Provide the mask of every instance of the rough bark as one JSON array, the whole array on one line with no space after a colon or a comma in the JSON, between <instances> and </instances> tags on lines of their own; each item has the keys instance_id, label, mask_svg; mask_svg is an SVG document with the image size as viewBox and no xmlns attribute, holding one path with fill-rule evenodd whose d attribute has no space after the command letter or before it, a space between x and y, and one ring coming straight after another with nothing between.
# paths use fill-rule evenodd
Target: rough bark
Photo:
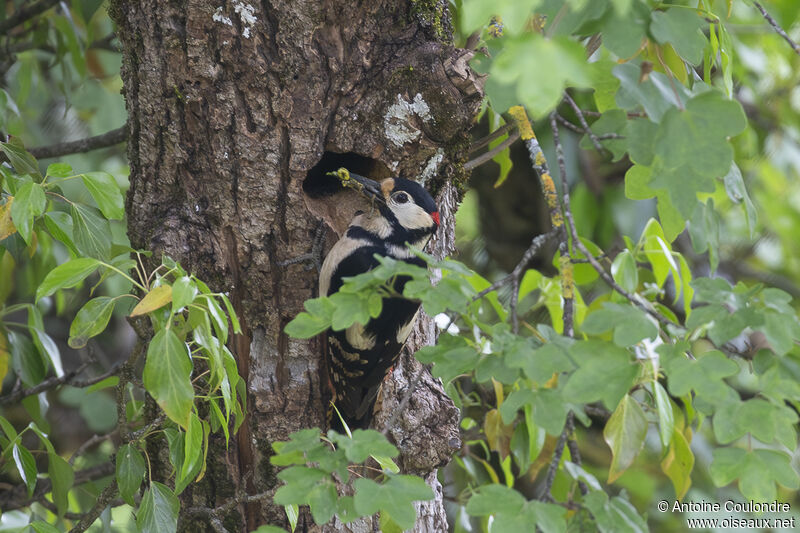
<instances>
[{"instance_id":1,"label":"rough bark","mask_svg":"<svg viewBox=\"0 0 800 533\"><path fill-rule=\"evenodd\" d=\"M319 342L288 339L282 329L315 293L317 273L298 264L279 266L282 262L309 252L320 216L336 231L352 214L352 204L340 199L314 199L304 193L303 182L332 153L352 154L349 162L371 165L374 175L391 174L423 180L451 209L455 202L467 132L480 100L480 89L466 63L469 56L447 44L450 29L445 1L367 2L179 0L116 0L111 9L123 47L123 75L129 118L130 189L128 195L129 234L133 245L170 255L218 290L229 292L245 329L231 344L248 387L248 419L229 448L216 444L205 481L185 492L184 505L215 507L238 494L274 490L278 483L269 460L272 443L301 428L323 425L326 397ZM457 413L437 382L425 376L406 412L391 432L402 452L401 463L408 472L429 473L447 461L457 430ZM250 531L265 523L286 525L284 511L267 501L238 506L222 520L229 531ZM415 371L413 359L407 359L395 372L384 399L384 411L391 408ZM440 497L437 504L426 507L417 527L421 532L447 529ZM448 210L434 245L437 256L452 250L453 209ZM419 324L413 347L433 341L434 330L429 319ZM181 519L183 531L204 531L211 526L194 516ZM431 423L421 412L427 410L440 417ZM335 231L328 231L328 242L336 238Z\"/></svg>"}]
</instances>

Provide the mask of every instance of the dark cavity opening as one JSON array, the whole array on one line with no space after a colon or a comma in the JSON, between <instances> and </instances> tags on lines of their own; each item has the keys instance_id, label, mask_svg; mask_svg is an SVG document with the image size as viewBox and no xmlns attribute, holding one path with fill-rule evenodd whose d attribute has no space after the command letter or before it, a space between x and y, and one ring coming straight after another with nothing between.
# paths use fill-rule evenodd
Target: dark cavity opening
<instances>
[{"instance_id":1,"label":"dark cavity opening","mask_svg":"<svg viewBox=\"0 0 800 533\"><path fill-rule=\"evenodd\" d=\"M318 163L310 169L303 183L303 191L311 198L318 198L332 195L342 190L341 184L336 177L327 175L328 172L333 172L343 167L351 172L377 180L393 176L391 171L380 161L351 152L341 153L326 151Z\"/></svg>"}]
</instances>

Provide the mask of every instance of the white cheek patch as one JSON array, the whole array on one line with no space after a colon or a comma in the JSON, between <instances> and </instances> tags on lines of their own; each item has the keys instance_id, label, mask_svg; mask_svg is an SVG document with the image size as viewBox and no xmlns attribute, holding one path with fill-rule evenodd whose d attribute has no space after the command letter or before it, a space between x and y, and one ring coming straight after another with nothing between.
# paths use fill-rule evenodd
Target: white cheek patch
<instances>
[{"instance_id":1,"label":"white cheek patch","mask_svg":"<svg viewBox=\"0 0 800 533\"><path fill-rule=\"evenodd\" d=\"M429 214L424 209L417 205L412 203L398 204L392 206L392 210L401 225L407 229L411 230L430 227L434 225L433 220Z\"/></svg>"},{"instance_id":2,"label":"white cheek patch","mask_svg":"<svg viewBox=\"0 0 800 533\"><path fill-rule=\"evenodd\" d=\"M417 318L419 314L419 309L410 320L405 324L400 327L397 332L396 339L399 344L404 344L411 332L415 324Z\"/></svg>"}]
</instances>

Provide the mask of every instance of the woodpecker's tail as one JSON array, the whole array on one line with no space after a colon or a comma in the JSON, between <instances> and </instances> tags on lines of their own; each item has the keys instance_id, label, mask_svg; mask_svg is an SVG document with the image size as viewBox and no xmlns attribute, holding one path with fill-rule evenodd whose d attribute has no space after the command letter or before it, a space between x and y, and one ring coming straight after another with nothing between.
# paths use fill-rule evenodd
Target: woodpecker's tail
<instances>
[{"instance_id":1,"label":"woodpecker's tail","mask_svg":"<svg viewBox=\"0 0 800 533\"><path fill-rule=\"evenodd\" d=\"M361 429L367 429L372 421L374 409L380 386L370 387L370 389L361 389L360 400L358 403L352 402L353 398L336 398L330 403L327 414L328 427L341 433L345 433L345 424L350 430Z\"/></svg>"}]
</instances>

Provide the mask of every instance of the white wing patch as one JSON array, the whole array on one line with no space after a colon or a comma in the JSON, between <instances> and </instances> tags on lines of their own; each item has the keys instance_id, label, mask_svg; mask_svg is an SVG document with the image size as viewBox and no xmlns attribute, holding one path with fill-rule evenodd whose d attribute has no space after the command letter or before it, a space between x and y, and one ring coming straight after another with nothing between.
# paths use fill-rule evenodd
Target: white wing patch
<instances>
[{"instance_id":1,"label":"white wing patch","mask_svg":"<svg viewBox=\"0 0 800 533\"><path fill-rule=\"evenodd\" d=\"M414 326L420 310L417 310L413 317L406 323L402 325L398 328L396 339L399 344L404 344Z\"/></svg>"},{"instance_id":2,"label":"white wing patch","mask_svg":"<svg viewBox=\"0 0 800 533\"><path fill-rule=\"evenodd\" d=\"M355 323L345 331L345 336L350 345L357 350L367 350L372 349L375 345L375 336L370 336L366 335L364 326L359 323Z\"/></svg>"}]
</instances>

